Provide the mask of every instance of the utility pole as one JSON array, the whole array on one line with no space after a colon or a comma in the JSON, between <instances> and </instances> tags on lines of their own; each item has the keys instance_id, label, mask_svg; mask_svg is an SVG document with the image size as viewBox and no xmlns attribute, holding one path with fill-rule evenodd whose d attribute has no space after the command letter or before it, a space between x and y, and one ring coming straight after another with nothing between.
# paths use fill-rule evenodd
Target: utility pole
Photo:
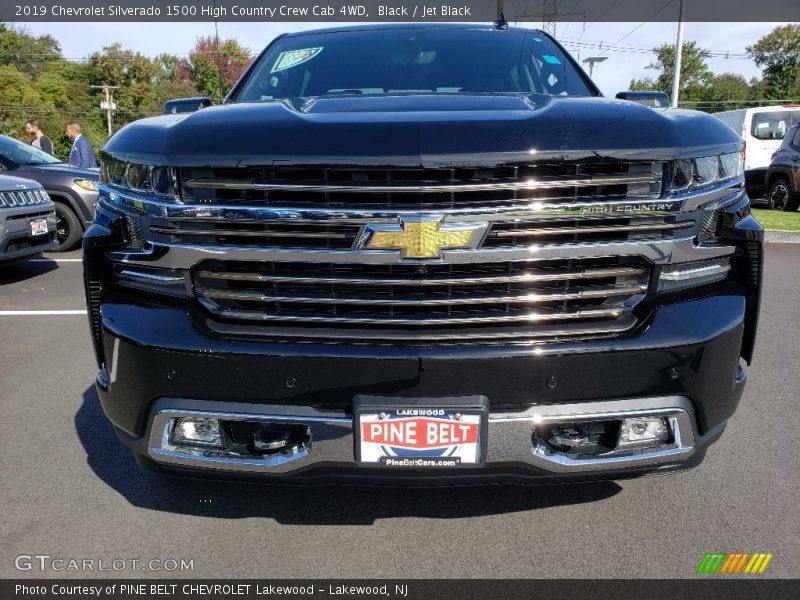
<instances>
[{"instance_id":1,"label":"utility pole","mask_svg":"<svg viewBox=\"0 0 800 600\"><path fill-rule=\"evenodd\" d=\"M684 36L684 18L685 0L681 0L680 3L678 28L675 52L671 105L674 109L678 106L680 83L680 78L683 40Z\"/></svg>"},{"instance_id":2,"label":"utility pole","mask_svg":"<svg viewBox=\"0 0 800 600\"><path fill-rule=\"evenodd\" d=\"M102 89L105 96L105 101L100 103L101 109L106 110L106 115L108 135L111 136L112 132L112 113L116 108L114 101L114 90L120 86L114 86L103 84L105 85L94 85L89 87L96 89Z\"/></svg>"},{"instance_id":3,"label":"utility pole","mask_svg":"<svg viewBox=\"0 0 800 600\"><path fill-rule=\"evenodd\" d=\"M542 12L533 14L520 14L515 17L515 22L528 19L535 20L542 19L542 29L554 38L556 38L556 23L560 17L573 16L582 16L585 20L585 12L559 12L559 0L544 0L542 6Z\"/></svg>"}]
</instances>

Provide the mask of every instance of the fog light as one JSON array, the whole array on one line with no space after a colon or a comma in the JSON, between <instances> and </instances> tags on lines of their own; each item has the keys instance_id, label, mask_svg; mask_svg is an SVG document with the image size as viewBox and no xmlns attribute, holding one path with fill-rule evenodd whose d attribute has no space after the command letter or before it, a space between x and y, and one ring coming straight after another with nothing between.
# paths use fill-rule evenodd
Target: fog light
<instances>
[{"instance_id":1,"label":"fog light","mask_svg":"<svg viewBox=\"0 0 800 600\"><path fill-rule=\"evenodd\" d=\"M626 448L658 445L667 441L669 437L669 428L666 419L658 417L637 417L623 420L620 428L619 439L617 446L619 448Z\"/></svg>"},{"instance_id":2,"label":"fog light","mask_svg":"<svg viewBox=\"0 0 800 600\"><path fill-rule=\"evenodd\" d=\"M223 448L224 446L222 433L219 420L214 418L206 418L185 417L177 419L172 435L172 442L176 445L195 445L209 447Z\"/></svg>"}]
</instances>

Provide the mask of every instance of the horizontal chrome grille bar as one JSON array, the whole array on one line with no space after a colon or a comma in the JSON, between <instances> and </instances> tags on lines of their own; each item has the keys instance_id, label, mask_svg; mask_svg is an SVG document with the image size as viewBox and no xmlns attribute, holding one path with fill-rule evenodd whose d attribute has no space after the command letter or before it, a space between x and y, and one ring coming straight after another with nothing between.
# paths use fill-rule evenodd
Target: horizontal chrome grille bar
<instances>
[{"instance_id":1,"label":"horizontal chrome grille bar","mask_svg":"<svg viewBox=\"0 0 800 600\"><path fill-rule=\"evenodd\" d=\"M550 236L572 234L622 233L648 231L671 231L689 228L694 225L694 221L686 221L678 223L656 223L604 226L583 226L549 227L493 231L489 234L498 237Z\"/></svg>"},{"instance_id":2,"label":"horizontal chrome grille bar","mask_svg":"<svg viewBox=\"0 0 800 600\"><path fill-rule=\"evenodd\" d=\"M613 320L604 320L597 322L570 322L565 325L555 324L528 326L517 325L505 328L496 327L489 333L485 330L474 331L467 328L443 329L396 329L382 328L378 330L361 328L356 338L350 338L352 330L318 327L311 329L302 325L260 325L249 322L245 325L224 324L209 319L207 324L213 330L220 333L242 337L255 337L295 341L338 343L345 339L350 343L386 344L399 343L446 343L455 344L464 343L489 345L514 341L526 342L544 339L583 338L593 338L617 335L631 329L636 323L635 315L629 312Z\"/></svg>"},{"instance_id":3,"label":"horizontal chrome grille bar","mask_svg":"<svg viewBox=\"0 0 800 600\"><path fill-rule=\"evenodd\" d=\"M379 318L369 317L282 313L253 310L225 309L210 301L201 299L200 302L211 312L220 317L233 320L294 322L298 323L343 324L361 326L440 326L513 324L596 319L607 318L614 319L620 317L629 309L622 305L588 308L540 310L527 310L518 314L502 315L483 314L478 316L462 317L440 317L405 318L388 316Z\"/></svg>"},{"instance_id":4,"label":"horizontal chrome grille bar","mask_svg":"<svg viewBox=\"0 0 800 600\"><path fill-rule=\"evenodd\" d=\"M294 283L325 285L357 285L382 287L391 285L398 286L446 286L524 283L569 280L580 280L596 278L636 276L646 274L647 270L642 267L610 267L606 268L592 268L531 272L513 275L480 276L468 277L422 277L411 279L397 279L382 277L331 277L294 275L290 276L282 275L254 273L224 272L201 270L197 274L200 278L232 281L253 282Z\"/></svg>"},{"instance_id":5,"label":"horizontal chrome grille bar","mask_svg":"<svg viewBox=\"0 0 800 600\"><path fill-rule=\"evenodd\" d=\"M123 269L118 271L117 275L121 277L125 277L158 284L181 284L185 282L185 276L169 276L127 269Z\"/></svg>"},{"instance_id":6,"label":"horizontal chrome grille bar","mask_svg":"<svg viewBox=\"0 0 800 600\"><path fill-rule=\"evenodd\" d=\"M238 222L284 221L327 224L350 224L354 221L395 222L401 217L416 216L426 212L416 208L382 206L370 208L354 206L337 208L323 207L265 206L242 204L215 205L199 204L177 204L157 201L153 199L136 200L138 204L136 210L145 211L152 217L165 218L171 221L184 220ZM501 221L512 219L562 219L572 216L589 219L595 218L653 216L674 214L680 210L684 201L682 197L634 199L605 199L601 197L594 201L555 203L548 199L531 201L527 204L489 207L477 206L454 207L439 209L431 212L445 215L445 221L464 221L468 220ZM134 208L133 199L117 197L122 206ZM737 190L730 198L742 193Z\"/></svg>"},{"instance_id":7,"label":"horizontal chrome grille bar","mask_svg":"<svg viewBox=\"0 0 800 600\"><path fill-rule=\"evenodd\" d=\"M339 232L319 232L297 231L261 231L234 229L192 229L188 228L184 229L151 226L150 231L157 234L170 235L181 237L196 236L216 236L237 237L307 239L337 239L344 240L350 238L354 236ZM306 225L305 221L297 224L300 225Z\"/></svg>"},{"instance_id":8,"label":"horizontal chrome grille bar","mask_svg":"<svg viewBox=\"0 0 800 600\"><path fill-rule=\"evenodd\" d=\"M657 176L651 173L550 180L497 181L490 183L429 184L423 185L341 185L331 184L327 185L294 183L289 184L267 183L254 180L218 179L190 179L184 182L185 187L201 189L220 189L276 191L311 192L385 193L412 193L465 192L481 191L555 189L565 187L575 187L609 185L649 184L658 182Z\"/></svg>"},{"instance_id":9,"label":"horizontal chrome grille bar","mask_svg":"<svg viewBox=\"0 0 800 600\"><path fill-rule=\"evenodd\" d=\"M447 297L418 299L400 296L388 297L364 296L350 296L335 294L328 296L274 295L266 292L197 288L196 292L200 297L218 300L232 300L250 302L300 304L315 304L404 307L449 306L461 306L499 304L518 304L551 302L555 301L606 298L620 296L629 296L645 292L648 285L631 285L627 286L601 286L582 288L571 288L565 291L535 292L498 296L475 294L463 297Z\"/></svg>"},{"instance_id":10,"label":"horizontal chrome grille bar","mask_svg":"<svg viewBox=\"0 0 800 600\"><path fill-rule=\"evenodd\" d=\"M421 260L427 262L462 264L550 260L569 258L576 259L613 256L641 256L656 264L708 259L729 255L735 251L733 246L696 246L693 235L679 238L610 242L590 242L580 243L519 245L515 247L483 249L479 251L467 250L444 250L440 261ZM279 262L298 261L313 263L358 264L399 264L399 252L364 250L301 250L290 248L244 248L229 244L218 244L211 248L200 245L150 242L152 249L147 252L114 251L109 253L110 258L123 263L149 265L162 268L192 268L200 260L224 256L237 261Z\"/></svg>"}]
</instances>

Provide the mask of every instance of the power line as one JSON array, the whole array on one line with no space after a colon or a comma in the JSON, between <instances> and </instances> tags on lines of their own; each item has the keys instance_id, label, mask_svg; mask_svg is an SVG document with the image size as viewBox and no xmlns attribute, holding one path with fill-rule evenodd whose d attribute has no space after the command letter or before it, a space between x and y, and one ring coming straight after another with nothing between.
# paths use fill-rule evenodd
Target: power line
<instances>
[{"instance_id":1,"label":"power line","mask_svg":"<svg viewBox=\"0 0 800 600\"><path fill-rule=\"evenodd\" d=\"M620 0L614 0L614 2L599 15L597 19L584 28L579 39L580 40L588 29L602 19L602 17L614 7Z\"/></svg>"},{"instance_id":2,"label":"power line","mask_svg":"<svg viewBox=\"0 0 800 600\"><path fill-rule=\"evenodd\" d=\"M630 31L612 44L609 46L615 46L628 37L647 23L649 22L664 10L676 0L667 0L667 2L663 5L649 17L644 21L640 23ZM603 50L599 53L602 54Z\"/></svg>"},{"instance_id":3,"label":"power line","mask_svg":"<svg viewBox=\"0 0 800 600\"><path fill-rule=\"evenodd\" d=\"M562 39L560 42L566 46L576 46L580 48L603 48L614 52L648 54L654 53L654 47L634 45L624 45L612 44L601 41ZM708 57L731 59L751 59L746 53L727 50L721 51L709 52Z\"/></svg>"}]
</instances>

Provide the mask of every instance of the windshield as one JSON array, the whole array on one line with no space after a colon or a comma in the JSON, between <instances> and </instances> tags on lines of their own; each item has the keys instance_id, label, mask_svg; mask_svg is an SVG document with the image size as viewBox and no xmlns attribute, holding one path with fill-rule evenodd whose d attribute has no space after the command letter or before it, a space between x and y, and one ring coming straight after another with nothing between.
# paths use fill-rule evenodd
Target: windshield
<instances>
[{"instance_id":1,"label":"windshield","mask_svg":"<svg viewBox=\"0 0 800 600\"><path fill-rule=\"evenodd\" d=\"M587 96L593 93L561 50L546 36L536 32L453 29L402 29L337 32L292 36L278 40L261 59L237 96L236 101L265 101L277 99L329 95L427 93L476 93L497 92Z\"/></svg>"},{"instance_id":2,"label":"windshield","mask_svg":"<svg viewBox=\"0 0 800 600\"><path fill-rule=\"evenodd\" d=\"M9 161L21 165L31 165L54 164L62 162L59 159L39 149L9 137L0 136L0 156Z\"/></svg>"}]
</instances>

